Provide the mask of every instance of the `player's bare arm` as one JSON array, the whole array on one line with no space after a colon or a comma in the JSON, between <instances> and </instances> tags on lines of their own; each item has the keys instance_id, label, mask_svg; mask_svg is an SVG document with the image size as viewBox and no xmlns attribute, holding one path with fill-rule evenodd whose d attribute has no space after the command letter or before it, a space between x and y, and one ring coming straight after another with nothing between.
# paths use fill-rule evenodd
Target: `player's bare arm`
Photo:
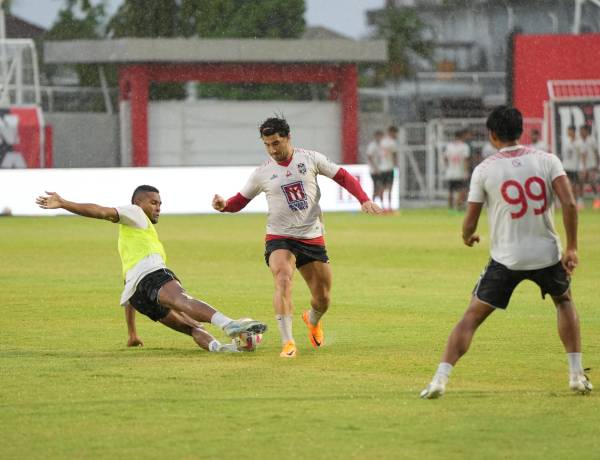
<instances>
[{"instance_id":1,"label":"player's bare arm","mask_svg":"<svg viewBox=\"0 0 600 460\"><path fill-rule=\"evenodd\" d=\"M567 176L562 175L556 178L552 183L553 189L561 204L563 219L563 223L566 235L566 248L561 260L563 266L570 276L578 265L577 244L577 234L578 222L577 205Z\"/></svg>"},{"instance_id":2,"label":"player's bare arm","mask_svg":"<svg viewBox=\"0 0 600 460\"><path fill-rule=\"evenodd\" d=\"M468 202L466 213L463 223L462 234L463 241L465 245L472 247L476 243L480 241L479 235L475 233L478 223L479 218L483 207L483 203Z\"/></svg>"},{"instance_id":3,"label":"player's bare arm","mask_svg":"<svg viewBox=\"0 0 600 460\"><path fill-rule=\"evenodd\" d=\"M118 222L119 216L115 208L109 207L105 207L91 203L77 203L66 200L55 192L50 192L46 191L46 196L40 196L36 199L36 203L43 209L57 209L61 208L78 215L86 217L108 220L112 222Z\"/></svg>"},{"instance_id":4,"label":"player's bare arm","mask_svg":"<svg viewBox=\"0 0 600 460\"><path fill-rule=\"evenodd\" d=\"M125 314L126 322L128 330L128 337L127 346L132 347L143 346L144 344L142 340L138 337L136 329L135 314L135 310L130 304L125 305Z\"/></svg>"}]
</instances>

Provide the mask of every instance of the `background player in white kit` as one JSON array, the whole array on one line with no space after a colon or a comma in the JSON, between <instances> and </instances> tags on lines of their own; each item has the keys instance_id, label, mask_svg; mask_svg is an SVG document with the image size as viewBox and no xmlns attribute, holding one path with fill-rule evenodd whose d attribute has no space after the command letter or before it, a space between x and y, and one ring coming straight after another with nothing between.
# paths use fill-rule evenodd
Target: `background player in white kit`
<instances>
[{"instance_id":1,"label":"background player in white kit","mask_svg":"<svg viewBox=\"0 0 600 460\"><path fill-rule=\"evenodd\" d=\"M580 176L582 190L581 197L582 199L584 194L586 185L590 187L594 196L594 208L600 208L600 202L598 198L597 181L599 158L598 148L596 139L591 134L591 128L587 125L582 125L579 130L580 136L577 146L579 152L581 167L581 178Z\"/></svg>"},{"instance_id":2,"label":"background player in white kit","mask_svg":"<svg viewBox=\"0 0 600 460\"><path fill-rule=\"evenodd\" d=\"M380 155L379 164L379 174L382 190L382 206L388 211L392 211L392 198L391 198L394 179L394 170L398 161L398 143L397 139L398 135L398 128L394 126L390 126L387 131L387 134L382 138L379 151ZM384 202L386 195L388 204L387 208L385 207Z\"/></svg>"},{"instance_id":3,"label":"background player in white kit","mask_svg":"<svg viewBox=\"0 0 600 460\"><path fill-rule=\"evenodd\" d=\"M444 150L443 157L445 169L445 178L448 184L448 209L459 208L463 205L465 197L464 196L469 173L470 160L470 147L464 140L465 130L460 130L455 133L455 139L447 144ZM456 202L454 200L454 192L458 194Z\"/></svg>"},{"instance_id":4,"label":"background player in white kit","mask_svg":"<svg viewBox=\"0 0 600 460\"><path fill-rule=\"evenodd\" d=\"M370 173L373 183L373 200L375 203L378 197L383 208L383 191L382 187L379 167L381 143L383 137L383 133L380 129L374 132L374 136L372 140L368 145L366 151L366 155Z\"/></svg>"},{"instance_id":5,"label":"background player in white kit","mask_svg":"<svg viewBox=\"0 0 600 460\"><path fill-rule=\"evenodd\" d=\"M290 127L284 118L268 118L259 128L260 135L270 158L253 172L247 183L237 195L227 200L216 194L213 200L213 207L220 212L238 212L261 192L265 193L268 205L268 215L265 260L272 273L275 287L273 302L283 347L280 357L296 357L297 349L292 333L293 304L292 299L292 281L295 265L306 282L311 293L311 309L304 312L302 317L308 328L309 338L313 347L318 348L324 344L324 336L320 319L329 307L332 277L324 242L322 217L319 205L320 193L316 175L324 175L334 180L359 200L363 211L369 214L380 214L382 209L370 200L356 179L344 169L333 163L320 153L293 147L290 141Z\"/></svg>"},{"instance_id":6,"label":"background player in white kit","mask_svg":"<svg viewBox=\"0 0 600 460\"><path fill-rule=\"evenodd\" d=\"M582 196L580 172L580 161L576 135L576 126L568 126L567 131L567 137L561 144L561 153L562 163L573 190L575 198L578 203Z\"/></svg>"},{"instance_id":7,"label":"background player in white kit","mask_svg":"<svg viewBox=\"0 0 600 460\"><path fill-rule=\"evenodd\" d=\"M577 209L570 185L560 161L555 155L521 146L517 142L522 133L522 117L518 109L502 106L495 109L487 119L490 141L499 149L498 153L482 162L474 171L469 192L467 213L463 223L463 241L468 247L479 241L479 236L475 233L483 204L487 202L490 225L491 258L475 287L469 307L450 335L440 364L432 381L421 393L421 398L432 399L444 394L447 382L454 365L467 351L476 330L495 309L505 309L516 286L525 279L535 282L540 288L543 296L549 293L556 305L559 335L568 356L569 366L569 387L577 393L588 393L593 389L584 372L581 362L581 345L579 321L570 290L570 275L577 265ZM560 240L553 226L553 208L555 196L561 201L567 247L561 258Z\"/></svg>"}]
</instances>

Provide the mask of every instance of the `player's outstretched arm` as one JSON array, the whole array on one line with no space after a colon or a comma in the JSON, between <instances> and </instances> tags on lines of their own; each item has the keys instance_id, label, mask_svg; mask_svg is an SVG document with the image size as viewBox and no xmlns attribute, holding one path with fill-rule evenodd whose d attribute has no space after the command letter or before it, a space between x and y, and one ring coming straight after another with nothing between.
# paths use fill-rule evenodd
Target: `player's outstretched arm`
<instances>
[{"instance_id":1,"label":"player's outstretched arm","mask_svg":"<svg viewBox=\"0 0 600 460\"><path fill-rule=\"evenodd\" d=\"M143 341L138 337L136 329L135 314L135 310L130 304L125 305L125 315L128 331L128 337L127 346L129 347L144 346Z\"/></svg>"},{"instance_id":2,"label":"player's outstretched arm","mask_svg":"<svg viewBox=\"0 0 600 460\"><path fill-rule=\"evenodd\" d=\"M115 208L105 207L91 203L77 203L66 200L55 192L46 192L46 196L40 196L36 199L36 203L43 209L57 209L62 208L72 213L86 217L102 219L108 220L112 222L117 222L119 218L118 213Z\"/></svg>"},{"instance_id":3,"label":"player's outstretched arm","mask_svg":"<svg viewBox=\"0 0 600 460\"><path fill-rule=\"evenodd\" d=\"M578 264L577 246L578 244L577 240L578 218L576 201L573 194L570 183L567 176L563 175L556 178L552 183L553 189L561 204L563 219L563 223L566 234L566 248L562 257L562 265L570 276Z\"/></svg>"},{"instance_id":4,"label":"player's outstretched arm","mask_svg":"<svg viewBox=\"0 0 600 460\"><path fill-rule=\"evenodd\" d=\"M480 241L479 235L475 233L478 223L479 218L483 207L483 203L468 202L466 213L463 223L462 234L463 241L465 245L472 247L476 243Z\"/></svg>"},{"instance_id":5,"label":"player's outstretched arm","mask_svg":"<svg viewBox=\"0 0 600 460\"><path fill-rule=\"evenodd\" d=\"M362 211L368 214L381 214L383 211L378 205L371 201L356 178L349 173L345 169L340 167L336 174L331 178L337 183L353 195L361 204Z\"/></svg>"}]
</instances>

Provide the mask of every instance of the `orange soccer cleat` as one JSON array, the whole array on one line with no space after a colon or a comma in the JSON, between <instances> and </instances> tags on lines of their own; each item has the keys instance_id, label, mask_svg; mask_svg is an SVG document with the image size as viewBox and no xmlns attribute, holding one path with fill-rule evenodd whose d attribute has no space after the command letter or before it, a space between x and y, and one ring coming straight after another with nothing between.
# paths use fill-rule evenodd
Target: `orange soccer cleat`
<instances>
[{"instance_id":1,"label":"orange soccer cleat","mask_svg":"<svg viewBox=\"0 0 600 460\"><path fill-rule=\"evenodd\" d=\"M324 334L320 320L315 327L312 325L309 318L309 311L307 310L303 312L302 318L306 325L309 331L309 338L311 343L314 348L320 348L324 343Z\"/></svg>"},{"instance_id":2,"label":"orange soccer cleat","mask_svg":"<svg viewBox=\"0 0 600 460\"><path fill-rule=\"evenodd\" d=\"M283 348L280 354L280 357L287 358L292 358L296 357L297 352L297 348L295 343L292 339L284 344Z\"/></svg>"}]
</instances>

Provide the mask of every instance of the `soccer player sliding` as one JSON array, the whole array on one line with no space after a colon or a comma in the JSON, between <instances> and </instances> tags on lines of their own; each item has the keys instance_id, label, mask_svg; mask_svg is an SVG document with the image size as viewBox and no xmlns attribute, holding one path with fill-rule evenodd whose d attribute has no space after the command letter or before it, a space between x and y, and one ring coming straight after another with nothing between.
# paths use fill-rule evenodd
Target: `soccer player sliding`
<instances>
[{"instance_id":1,"label":"soccer player sliding","mask_svg":"<svg viewBox=\"0 0 600 460\"><path fill-rule=\"evenodd\" d=\"M370 214L380 214L382 209L370 200L356 179L344 169L330 161L322 153L293 147L291 143L290 127L284 118L269 118L259 127L259 133L270 158L254 171L240 193L226 200L217 194L213 200L213 208L221 212L238 212L261 192L265 193L268 205L268 213L265 260L272 273L275 287L273 303L282 343L281 357L294 358L298 352L292 332L293 305L292 298L292 282L295 266L303 277L311 293L311 308L303 313L302 317L308 329L309 340L314 348L321 348L325 341L321 319L329 307L332 276L323 236L322 212L319 206L320 190L317 181L317 175L323 175L334 180L359 200L363 212Z\"/></svg>"},{"instance_id":2,"label":"soccer player sliding","mask_svg":"<svg viewBox=\"0 0 600 460\"><path fill-rule=\"evenodd\" d=\"M531 280L539 286L542 296L550 295L556 307L559 335L567 354L569 365L569 386L574 392L584 394L591 392L593 387L582 368L580 329L578 316L570 289L570 278L578 264L577 247L577 207L568 178L558 157L552 154L517 144L523 130L522 115L517 109L501 105L488 116L487 123L490 141L499 152L485 159L473 172L468 198L468 205L463 224L462 236L464 244L471 247L481 239L475 232L484 202L488 207L491 248L491 258L475 286L470 305L450 335L439 366L431 382L420 394L421 398L434 399L443 395L451 372L456 363L468 350L475 331L495 309L506 309L514 289L522 280ZM553 224L553 206L557 197L561 205L566 236L566 249L561 253L560 241Z\"/></svg>"},{"instance_id":3,"label":"soccer player sliding","mask_svg":"<svg viewBox=\"0 0 600 460\"><path fill-rule=\"evenodd\" d=\"M136 188L131 199L131 205L116 207L105 207L90 203L77 203L66 200L54 192L46 192L45 196L38 197L35 202L43 209L64 209L72 213L87 217L107 220L119 224L118 250L122 263L122 273L125 284L121 297L121 305L125 307L125 314L129 337L127 346L142 346L143 342L138 336L136 331L135 314L136 310L149 318L177 331L191 336L198 346L211 352L237 352L236 339L230 344L222 344L204 329L200 323L211 323L220 328L231 338L241 338L244 343L250 334L263 334L267 326L259 321L248 319L233 320L202 301L193 298L185 291L176 275L166 267L166 253L153 225L158 223L162 203L158 189L149 185L141 185Z\"/></svg>"}]
</instances>

